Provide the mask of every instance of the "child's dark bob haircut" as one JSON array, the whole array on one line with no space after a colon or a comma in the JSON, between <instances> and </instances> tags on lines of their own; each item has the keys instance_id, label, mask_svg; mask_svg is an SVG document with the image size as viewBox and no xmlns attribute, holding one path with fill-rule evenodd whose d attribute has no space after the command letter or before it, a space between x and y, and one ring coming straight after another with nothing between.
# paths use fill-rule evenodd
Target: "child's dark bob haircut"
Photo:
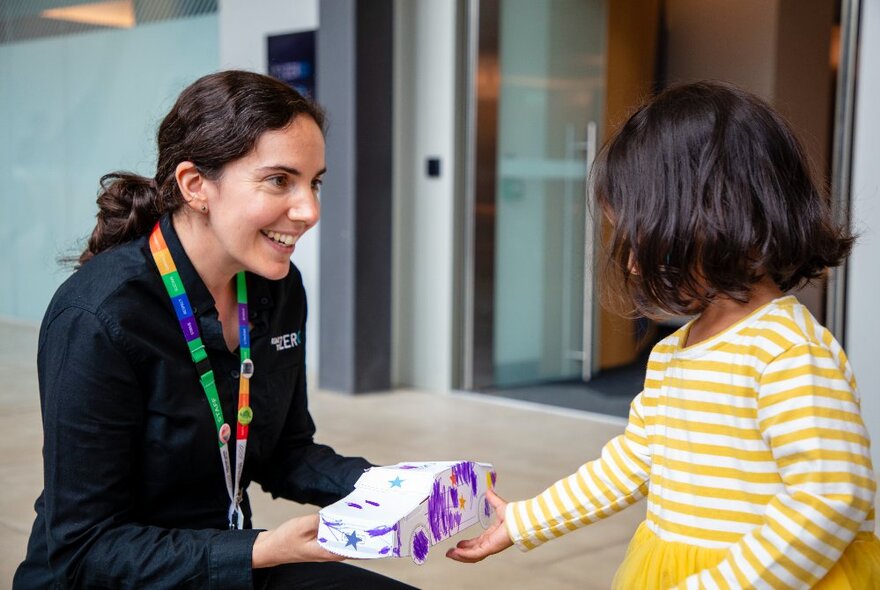
<instances>
[{"instance_id":1,"label":"child's dark bob haircut","mask_svg":"<svg viewBox=\"0 0 880 590\"><path fill-rule=\"evenodd\" d=\"M593 170L593 184L599 208L613 221L605 276L622 288L628 311L649 317L694 314L720 296L747 302L753 284L768 275L784 292L820 276L827 267L839 265L849 253L853 239L847 229L834 226L825 196L813 180L805 152L784 119L760 99L734 86L716 82L702 82L669 88L639 108L604 147Z\"/></svg>"}]
</instances>

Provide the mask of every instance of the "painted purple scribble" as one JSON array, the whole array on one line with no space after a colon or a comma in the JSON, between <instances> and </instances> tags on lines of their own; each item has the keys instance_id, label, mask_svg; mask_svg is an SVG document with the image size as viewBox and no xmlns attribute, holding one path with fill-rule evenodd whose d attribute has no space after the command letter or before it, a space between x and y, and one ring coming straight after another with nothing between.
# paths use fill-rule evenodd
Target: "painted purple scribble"
<instances>
[{"instance_id":1,"label":"painted purple scribble","mask_svg":"<svg viewBox=\"0 0 880 590\"><path fill-rule=\"evenodd\" d=\"M364 508L360 505L352 502L348 502L347 505L354 508L358 509L362 509Z\"/></svg>"},{"instance_id":2,"label":"painted purple scribble","mask_svg":"<svg viewBox=\"0 0 880 590\"><path fill-rule=\"evenodd\" d=\"M342 530L343 525L342 520L330 521L322 517L322 521L325 526L331 531L331 535L337 540L339 540L341 535L346 534ZM326 543L326 540L321 541Z\"/></svg>"},{"instance_id":3,"label":"painted purple scribble","mask_svg":"<svg viewBox=\"0 0 880 590\"><path fill-rule=\"evenodd\" d=\"M380 506L380 504L376 502L368 500L366 500L366 503L376 507Z\"/></svg>"},{"instance_id":4,"label":"painted purple scribble","mask_svg":"<svg viewBox=\"0 0 880 590\"><path fill-rule=\"evenodd\" d=\"M483 503L483 510L484 514L487 518L491 516L491 508L490 504L488 500L484 498Z\"/></svg>"},{"instance_id":5,"label":"painted purple scribble","mask_svg":"<svg viewBox=\"0 0 880 590\"><path fill-rule=\"evenodd\" d=\"M341 520L331 521L322 518L323 524L329 528L329 529L339 531L342 525L343 524Z\"/></svg>"},{"instance_id":6,"label":"painted purple scribble","mask_svg":"<svg viewBox=\"0 0 880 590\"><path fill-rule=\"evenodd\" d=\"M496 478L497 476L495 471L494 470L490 472L490 475L493 488L495 487L496 482Z\"/></svg>"},{"instance_id":7,"label":"painted purple scribble","mask_svg":"<svg viewBox=\"0 0 880 590\"><path fill-rule=\"evenodd\" d=\"M393 554L396 558L401 556L401 542L399 526L401 525L399 520L393 527L395 543L393 550Z\"/></svg>"},{"instance_id":8,"label":"painted purple scribble","mask_svg":"<svg viewBox=\"0 0 880 590\"><path fill-rule=\"evenodd\" d=\"M371 537L383 536L395 530L395 527L382 526L376 528L365 531Z\"/></svg>"},{"instance_id":9,"label":"painted purple scribble","mask_svg":"<svg viewBox=\"0 0 880 590\"><path fill-rule=\"evenodd\" d=\"M473 462L466 461L457 464L452 467L452 472L458 485L462 485L463 482L468 482L471 486L472 492L475 496L477 493L477 477Z\"/></svg>"},{"instance_id":10,"label":"painted purple scribble","mask_svg":"<svg viewBox=\"0 0 880 590\"><path fill-rule=\"evenodd\" d=\"M436 542L446 538L457 531L460 526L462 516L457 504L453 506L449 500L450 496L447 492L450 488L439 481L434 481L432 492L428 499L428 517L432 535Z\"/></svg>"},{"instance_id":11,"label":"painted purple scribble","mask_svg":"<svg viewBox=\"0 0 880 590\"><path fill-rule=\"evenodd\" d=\"M318 541L322 543L326 543L328 539L321 537L317 539L319 540Z\"/></svg>"},{"instance_id":12,"label":"painted purple scribble","mask_svg":"<svg viewBox=\"0 0 880 590\"><path fill-rule=\"evenodd\" d=\"M388 553L391 549L391 547L387 546L383 548L377 552L381 555L384 555Z\"/></svg>"},{"instance_id":13,"label":"painted purple scribble","mask_svg":"<svg viewBox=\"0 0 880 590\"><path fill-rule=\"evenodd\" d=\"M458 492L457 488L450 488L450 496L451 502L453 506L458 506Z\"/></svg>"},{"instance_id":14,"label":"painted purple scribble","mask_svg":"<svg viewBox=\"0 0 880 590\"><path fill-rule=\"evenodd\" d=\"M420 528L416 533L413 542L413 546L412 548L414 557L419 561L424 561L427 555L429 547L429 541L424 530Z\"/></svg>"},{"instance_id":15,"label":"painted purple scribble","mask_svg":"<svg viewBox=\"0 0 880 590\"><path fill-rule=\"evenodd\" d=\"M412 470L413 469L420 469L421 467L422 466L405 465L397 467L400 469Z\"/></svg>"}]
</instances>

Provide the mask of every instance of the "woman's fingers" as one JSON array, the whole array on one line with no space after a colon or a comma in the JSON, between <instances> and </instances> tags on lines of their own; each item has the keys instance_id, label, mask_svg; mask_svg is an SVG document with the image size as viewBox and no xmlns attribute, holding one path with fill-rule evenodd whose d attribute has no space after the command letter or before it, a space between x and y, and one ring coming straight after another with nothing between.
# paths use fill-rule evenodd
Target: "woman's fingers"
<instances>
[{"instance_id":1,"label":"woman's fingers","mask_svg":"<svg viewBox=\"0 0 880 590\"><path fill-rule=\"evenodd\" d=\"M254 568L269 567L287 563L308 562L343 561L344 557L328 551L321 546L316 539L319 520L317 514L292 518L275 529L261 532L254 543L252 561Z\"/></svg>"},{"instance_id":2,"label":"woman's fingers","mask_svg":"<svg viewBox=\"0 0 880 590\"><path fill-rule=\"evenodd\" d=\"M320 562L341 561L345 561L345 557L331 552L327 550L314 541L314 545L310 548L312 552L312 558L307 560L310 561Z\"/></svg>"}]
</instances>

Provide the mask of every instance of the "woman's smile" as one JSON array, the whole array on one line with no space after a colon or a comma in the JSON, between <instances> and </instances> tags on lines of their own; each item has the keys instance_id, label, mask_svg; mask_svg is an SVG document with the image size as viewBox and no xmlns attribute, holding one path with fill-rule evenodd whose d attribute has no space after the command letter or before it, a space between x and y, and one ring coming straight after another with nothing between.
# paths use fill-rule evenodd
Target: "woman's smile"
<instances>
[{"instance_id":1,"label":"woman's smile","mask_svg":"<svg viewBox=\"0 0 880 590\"><path fill-rule=\"evenodd\" d=\"M291 252L294 250L298 235L297 237L292 234L279 232L272 230L260 230L261 234L267 238L272 244L274 246L287 252Z\"/></svg>"}]
</instances>

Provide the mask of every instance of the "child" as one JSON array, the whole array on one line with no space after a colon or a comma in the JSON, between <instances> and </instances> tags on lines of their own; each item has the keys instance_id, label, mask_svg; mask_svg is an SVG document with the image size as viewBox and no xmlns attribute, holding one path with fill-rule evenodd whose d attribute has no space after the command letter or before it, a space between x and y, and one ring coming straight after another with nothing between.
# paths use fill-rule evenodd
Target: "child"
<instances>
[{"instance_id":1,"label":"child","mask_svg":"<svg viewBox=\"0 0 880 590\"><path fill-rule=\"evenodd\" d=\"M722 83L699 83L668 89L638 110L604 149L593 177L599 203L613 224L608 264L635 310L644 316L694 315L698 317L656 345L649 358L643 392L634 399L625 433L607 443L599 457L529 501L508 503L492 495L498 522L480 537L459 543L447 556L460 561L476 562L514 544L526 550L618 511L648 495L647 520L638 528L614 580L615 589L718 588L780 588L863 589L880 587L880 541L873 534L875 484L854 375L841 346L788 291L843 262L853 238L832 223L827 205L810 176L804 152L783 119L757 97Z\"/></svg>"}]
</instances>

